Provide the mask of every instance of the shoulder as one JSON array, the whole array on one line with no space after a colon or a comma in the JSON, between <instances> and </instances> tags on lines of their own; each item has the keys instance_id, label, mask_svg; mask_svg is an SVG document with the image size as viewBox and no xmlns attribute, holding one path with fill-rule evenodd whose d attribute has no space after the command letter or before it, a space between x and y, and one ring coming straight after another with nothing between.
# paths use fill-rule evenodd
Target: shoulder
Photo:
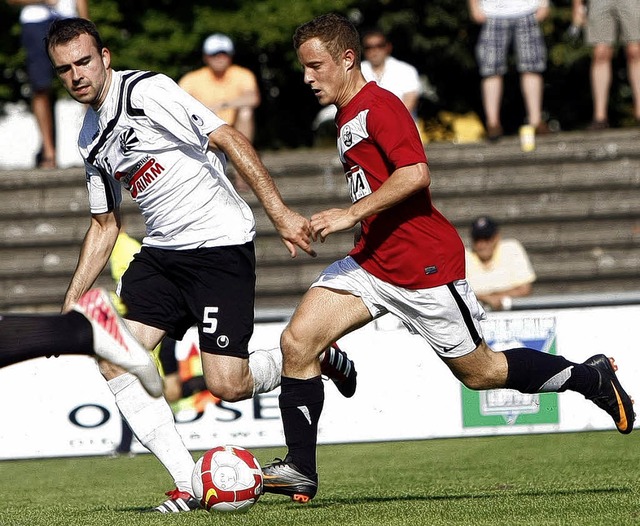
<instances>
[{"instance_id":1,"label":"shoulder","mask_svg":"<svg viewBox=\"0 0 640 526\"><path fill-rule=\"evenodd\" d=\"M208 67L203 67L186 73L179 79L178 84L181 86L186 83L191 83L199 80L205 76L208 72Z\"/></svg>"},{"instance_id":2,"label":"shoulder","mask_svg":"<svg viewBox=\"0 0 640 526\"><path fill-rule=\"evenodd\" d=\"M229 67L228 72L229 76L232 76L236 78L247 79L255 79L255 75L251 70L245 67L233 64Z\"/></svg>"},{"instance_id":3,"label":"shoulder","mask_svg":"<svg viewBox=\"0 0 640 526\"><path fill-rule=\"evenodd\" d=\"M392 70L398 72L406 74L413 74L417 75L418 73L416 68L412 65L407 62L397 59L391 56L387 58L387 65L385 66L392 68Z\"/></svg>"},{"instance_id":4,"label":"shoulder","mask_svg":"<svg viewBox=\"0 0 640 526\"><path fill-rule=\"evenodd\" d=\"M513 254L522 253L526 253L526 252L521 242L516 239L511 238L507 238L502 240L500 244L501 248L504 252Z\"/></svg>"}]
</instances>

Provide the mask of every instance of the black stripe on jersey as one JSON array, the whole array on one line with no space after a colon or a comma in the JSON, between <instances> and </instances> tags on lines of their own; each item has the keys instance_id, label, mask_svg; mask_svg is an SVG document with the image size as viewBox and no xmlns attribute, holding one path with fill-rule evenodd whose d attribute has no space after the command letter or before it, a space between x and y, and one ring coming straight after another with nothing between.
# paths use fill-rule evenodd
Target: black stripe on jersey
<instances>
[{"instance_id":1,"label":"black stripe on jersey","mask_svg":"<svg viewBox=\"0 0 640 526\"><path fill-rule=\"evenodd\" d=\"M100 168L99 171L105 190L105 195L107 207L107 212L114 210L115 206L116 199L114 194L113 189L109 181L109 175Z\"/></svg>"},{"instance_id":2,"label":"black stripe on jersey","mask_svg":"<svg viewBox=\"0 0 640 526\"><path fill-rule=\"evenodd\" d=\"M139 108L134 108L131 103L131 94L133 89L138 82L147 78L157 75L157 73L153 72L146 72L146 73L138 77L130 82L127 88L126 101L126 110L127 114L133 117L141 116L145 116L144 110Z\"/></svg>"},{"instance_id":3,"label":"black stripe on jersey","mask_svg":"<svg viewBox=\"0 0 640 526\"><path fill-rule=\"evenodd\" d=\"M446 284L451 293L461 313L466 326L476 346L480 344L482 340L473 322L473 319L468 307L458 292L453 282Z\"/></svg>"},{"instance_id":4,"label":"black stripe on jersey","mask_svg":"<svg viewBox=\"0 0 640 526\"><path fill-rule=\"evenodd\" d=\"M97 155L103 146L109 136L115 127L121 115L124 99L124 90L127 89L127 97L128 111L130 104L131 89L127 86L127 81L133 76L140 75L132 81L131 86L135 85L140 80L158 74L151 72L142 73L139 71L133 71L133 72L123 75L119 93L118 96L118 105L114 117L108 123L95 146L89 153L87 160L88 163L93 164Z\"/></svg>"}]
</instances>

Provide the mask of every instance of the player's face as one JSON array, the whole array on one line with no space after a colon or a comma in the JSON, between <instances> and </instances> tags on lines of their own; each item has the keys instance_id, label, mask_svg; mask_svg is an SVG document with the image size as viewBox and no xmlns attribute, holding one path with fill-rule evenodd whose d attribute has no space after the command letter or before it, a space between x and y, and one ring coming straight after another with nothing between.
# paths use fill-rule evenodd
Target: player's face
<instances>
[{"instance_id":1,"label":"player's face","mask_svg":"<svg viewBox=\"0 0 640 526\"><path fill-rule=\"evenodd\" d=\"M78 102L89 104L95 108L99 108L106 96L110 74L110 52L105 48L99 51L92 37L87 34L82 34L65 44L54 47L50 51L50 56L55 70L68 93Z\"/></svg>"},{"instance_id":2,"label":"player's face","mask_svg":"<svg viewBox=\"0 0 640 526\"><path fill-rule=\"evenodd\" d=\"M297 50L298 58L303 68L304 74L304 82L310 86L321 105L337 104L339 108L347 87L347 70L341 60L337 65L323 44L318 38L313 38L303 43Z\"/></svg>"}]
</instances>

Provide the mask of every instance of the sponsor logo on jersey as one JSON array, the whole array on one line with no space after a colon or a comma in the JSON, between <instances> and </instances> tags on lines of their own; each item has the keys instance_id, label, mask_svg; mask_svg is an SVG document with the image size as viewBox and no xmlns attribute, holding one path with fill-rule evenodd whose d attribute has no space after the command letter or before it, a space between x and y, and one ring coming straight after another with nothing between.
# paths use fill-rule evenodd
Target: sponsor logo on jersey
<instances>
[{"instance_id":1,"label":"sponsor logo on jersey","mask_svg":"<svg viewBox=\"0 0 640 526\"><path fill-rule=\"evenodd\" d=\"M342 125L339 131L338 147L341 159L344 163L344 153L351 148L363 140L368 138L369 134L367 128L367 116L369 111L368 109L360 112L352 119Z\"/></svg>"},{"instance_id":2,"label":"sponsor logo on jersey","mask_svg":"<svg viewBox=\"0 0 640 526\"><path fill-rule=\"evenodd\" d=\"M131 152L132 148L136 146L139 142L134 130L130 128L122 133L119 138L119 142L120 148L122 152L125 156Z\"/></svg>"},{"instance_id":3,"label":"sponsor logo on jersey","mask_svg":"<svg viewBox=\"0 0 640 526\"><path fill-rule=\"evenodd\" d=\"M131 194L134 199L141 193L145 191L157 178L160 174L164 172L165 168L161 165L153 157L146 157L135 165L133 169L128 172L116 172L115 176L116 180L120 181Z\"/></svg>"},{"instance_id":4,"label":"sponsor logo on jersey","mask_svg":"<svg viewBox=\"0 0 640 526\"><path fill-rule=\"evenodd\" d=\"M355 202L363 198L372 193L372 191L364 171L359 165L355 165L347 172L345 174L349 188L349 192L352 202Z\"/></svg>"}]
</instances>

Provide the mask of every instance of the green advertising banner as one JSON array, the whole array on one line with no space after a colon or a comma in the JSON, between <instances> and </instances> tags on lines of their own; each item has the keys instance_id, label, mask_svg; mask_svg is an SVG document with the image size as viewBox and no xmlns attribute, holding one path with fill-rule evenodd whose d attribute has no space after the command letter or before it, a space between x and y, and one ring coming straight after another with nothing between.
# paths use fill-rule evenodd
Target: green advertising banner
<instances>
[{"instance_id":1,"label":"green advertising banner","mask_svg":"<svg viewBox=\"0 0 640 526\"><path fill-rule=\"evenodd\" d=\"M524 394L514 390L501 389L482 391L474 391L462 386L462 402L463 428L474 427L547 424L559 424L558 393ZM554 316L544 315L529 315L524 317L504 319L499 318L486 320L482 326L485 338L490 347L496 351L519 347L526 347L556 355L556 325Z\"/></svg>"}]
</instances>

